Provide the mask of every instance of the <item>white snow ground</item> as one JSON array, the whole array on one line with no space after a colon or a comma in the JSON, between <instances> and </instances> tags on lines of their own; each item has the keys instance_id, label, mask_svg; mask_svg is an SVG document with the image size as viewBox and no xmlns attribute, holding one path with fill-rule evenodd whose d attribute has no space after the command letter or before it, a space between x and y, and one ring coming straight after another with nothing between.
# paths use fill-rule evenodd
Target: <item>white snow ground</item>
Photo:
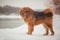
<instances>
[{"instance_id":1,"label":"white snow ground","mask_svg":"<svg viewBox=\"0 0 60 40\"><path fill-rule=\"evenodd\" d=\"M32 35L28 35L26 34L27 30L27 26L28 25L24 24L21 26L16 28L8 29L9 28L4 29L0 29L0 40L60 40L60 16L59 15L57 16L58 15L54 16L54 22L53 23L55 34L54 36L47 35L49 36L43 36L44 31L45 31L42 24L37 26L36 28L35 26L35 29Z\"/></svg>"}]
</instances>

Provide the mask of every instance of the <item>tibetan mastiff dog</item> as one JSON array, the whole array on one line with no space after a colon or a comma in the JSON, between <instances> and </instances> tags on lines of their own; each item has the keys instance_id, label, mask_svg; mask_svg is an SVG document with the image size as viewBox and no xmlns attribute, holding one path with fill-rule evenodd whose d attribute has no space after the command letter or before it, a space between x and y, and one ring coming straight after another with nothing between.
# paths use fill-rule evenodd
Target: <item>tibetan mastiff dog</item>
<instances>
[{"instance_id":1,"label":"tibetan mastiff dog","mask_svg":"<svg viewBox=\"0 0 60 40\"><path fill-rule=\"evenodd\" d=\"M48 35L49 33L49 29L51 33L51 35L54 35L53 24L52 25L53 19L53 10L51 8L47 8L43 11L41 12L32 10L32 9L28 7L25 7L20 10L18 11L21 13L19 13L27 24L28 26L28 30L27 34L31 35L34 30L34 26L39 24L43 24L46 31L44 35Z\"/></svg>"}]
</instances>

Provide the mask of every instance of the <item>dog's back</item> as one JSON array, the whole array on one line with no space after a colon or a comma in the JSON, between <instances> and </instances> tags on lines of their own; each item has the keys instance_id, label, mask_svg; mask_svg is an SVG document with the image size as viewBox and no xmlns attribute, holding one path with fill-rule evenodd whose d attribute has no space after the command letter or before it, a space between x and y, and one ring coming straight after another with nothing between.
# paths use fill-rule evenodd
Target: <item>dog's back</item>
<instances>
[{"instance_id":1,"label":"dog's back","mask_svg":"<svg viewBox=\"0 0 60 40\"><path fill-rule=\"evenodd\" d=\"M42 12L35 11L34 15L36 19L43 18L41 19L45 19L45 17L52 17L53 16L52 12L46 13L45 14L43 10Z\"/></svg>"}]
</instances>

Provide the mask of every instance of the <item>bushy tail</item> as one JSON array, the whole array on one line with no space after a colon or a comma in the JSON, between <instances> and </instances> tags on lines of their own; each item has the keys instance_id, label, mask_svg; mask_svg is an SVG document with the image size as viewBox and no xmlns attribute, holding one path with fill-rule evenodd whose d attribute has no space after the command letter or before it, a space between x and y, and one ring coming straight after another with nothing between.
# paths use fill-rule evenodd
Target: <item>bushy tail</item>
<instances>
[{"instance_id":1,"label":"bushy tail","mask_svg":"<svg viewBox=\"0 0 60 40\"><path fill-rule=\"evenodd\" d=\"M54 14L54 12L52 8L48 8L44 10L44 13L48 14L46 13L50 13Z\"/></svg>"}]
</instances>

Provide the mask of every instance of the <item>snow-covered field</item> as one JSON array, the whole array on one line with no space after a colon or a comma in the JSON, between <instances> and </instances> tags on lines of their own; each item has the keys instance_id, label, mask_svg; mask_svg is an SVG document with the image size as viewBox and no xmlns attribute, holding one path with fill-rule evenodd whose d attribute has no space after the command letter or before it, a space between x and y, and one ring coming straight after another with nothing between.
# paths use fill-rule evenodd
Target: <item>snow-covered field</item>
<instances>
[{"instance_id":1,"label":"snow-covered field","mask_svg":"<svg viewBox=\"0 0 60 40\"><path fill-rule=\"evenodd\" d=\"M44 31L45 31L42 24L39 25L35 27L34 31L32 35L28 35L26 34L27 30L27 24L22 24L24 25L14 28L4 28L6 29L2 28L2 30L0 27L0 40L60 40L60 15L55 15L54 18L53 23L55 34L54 36L49 36L51 35L45 36L43 36Z\"/></svg>"}]
</instances>

